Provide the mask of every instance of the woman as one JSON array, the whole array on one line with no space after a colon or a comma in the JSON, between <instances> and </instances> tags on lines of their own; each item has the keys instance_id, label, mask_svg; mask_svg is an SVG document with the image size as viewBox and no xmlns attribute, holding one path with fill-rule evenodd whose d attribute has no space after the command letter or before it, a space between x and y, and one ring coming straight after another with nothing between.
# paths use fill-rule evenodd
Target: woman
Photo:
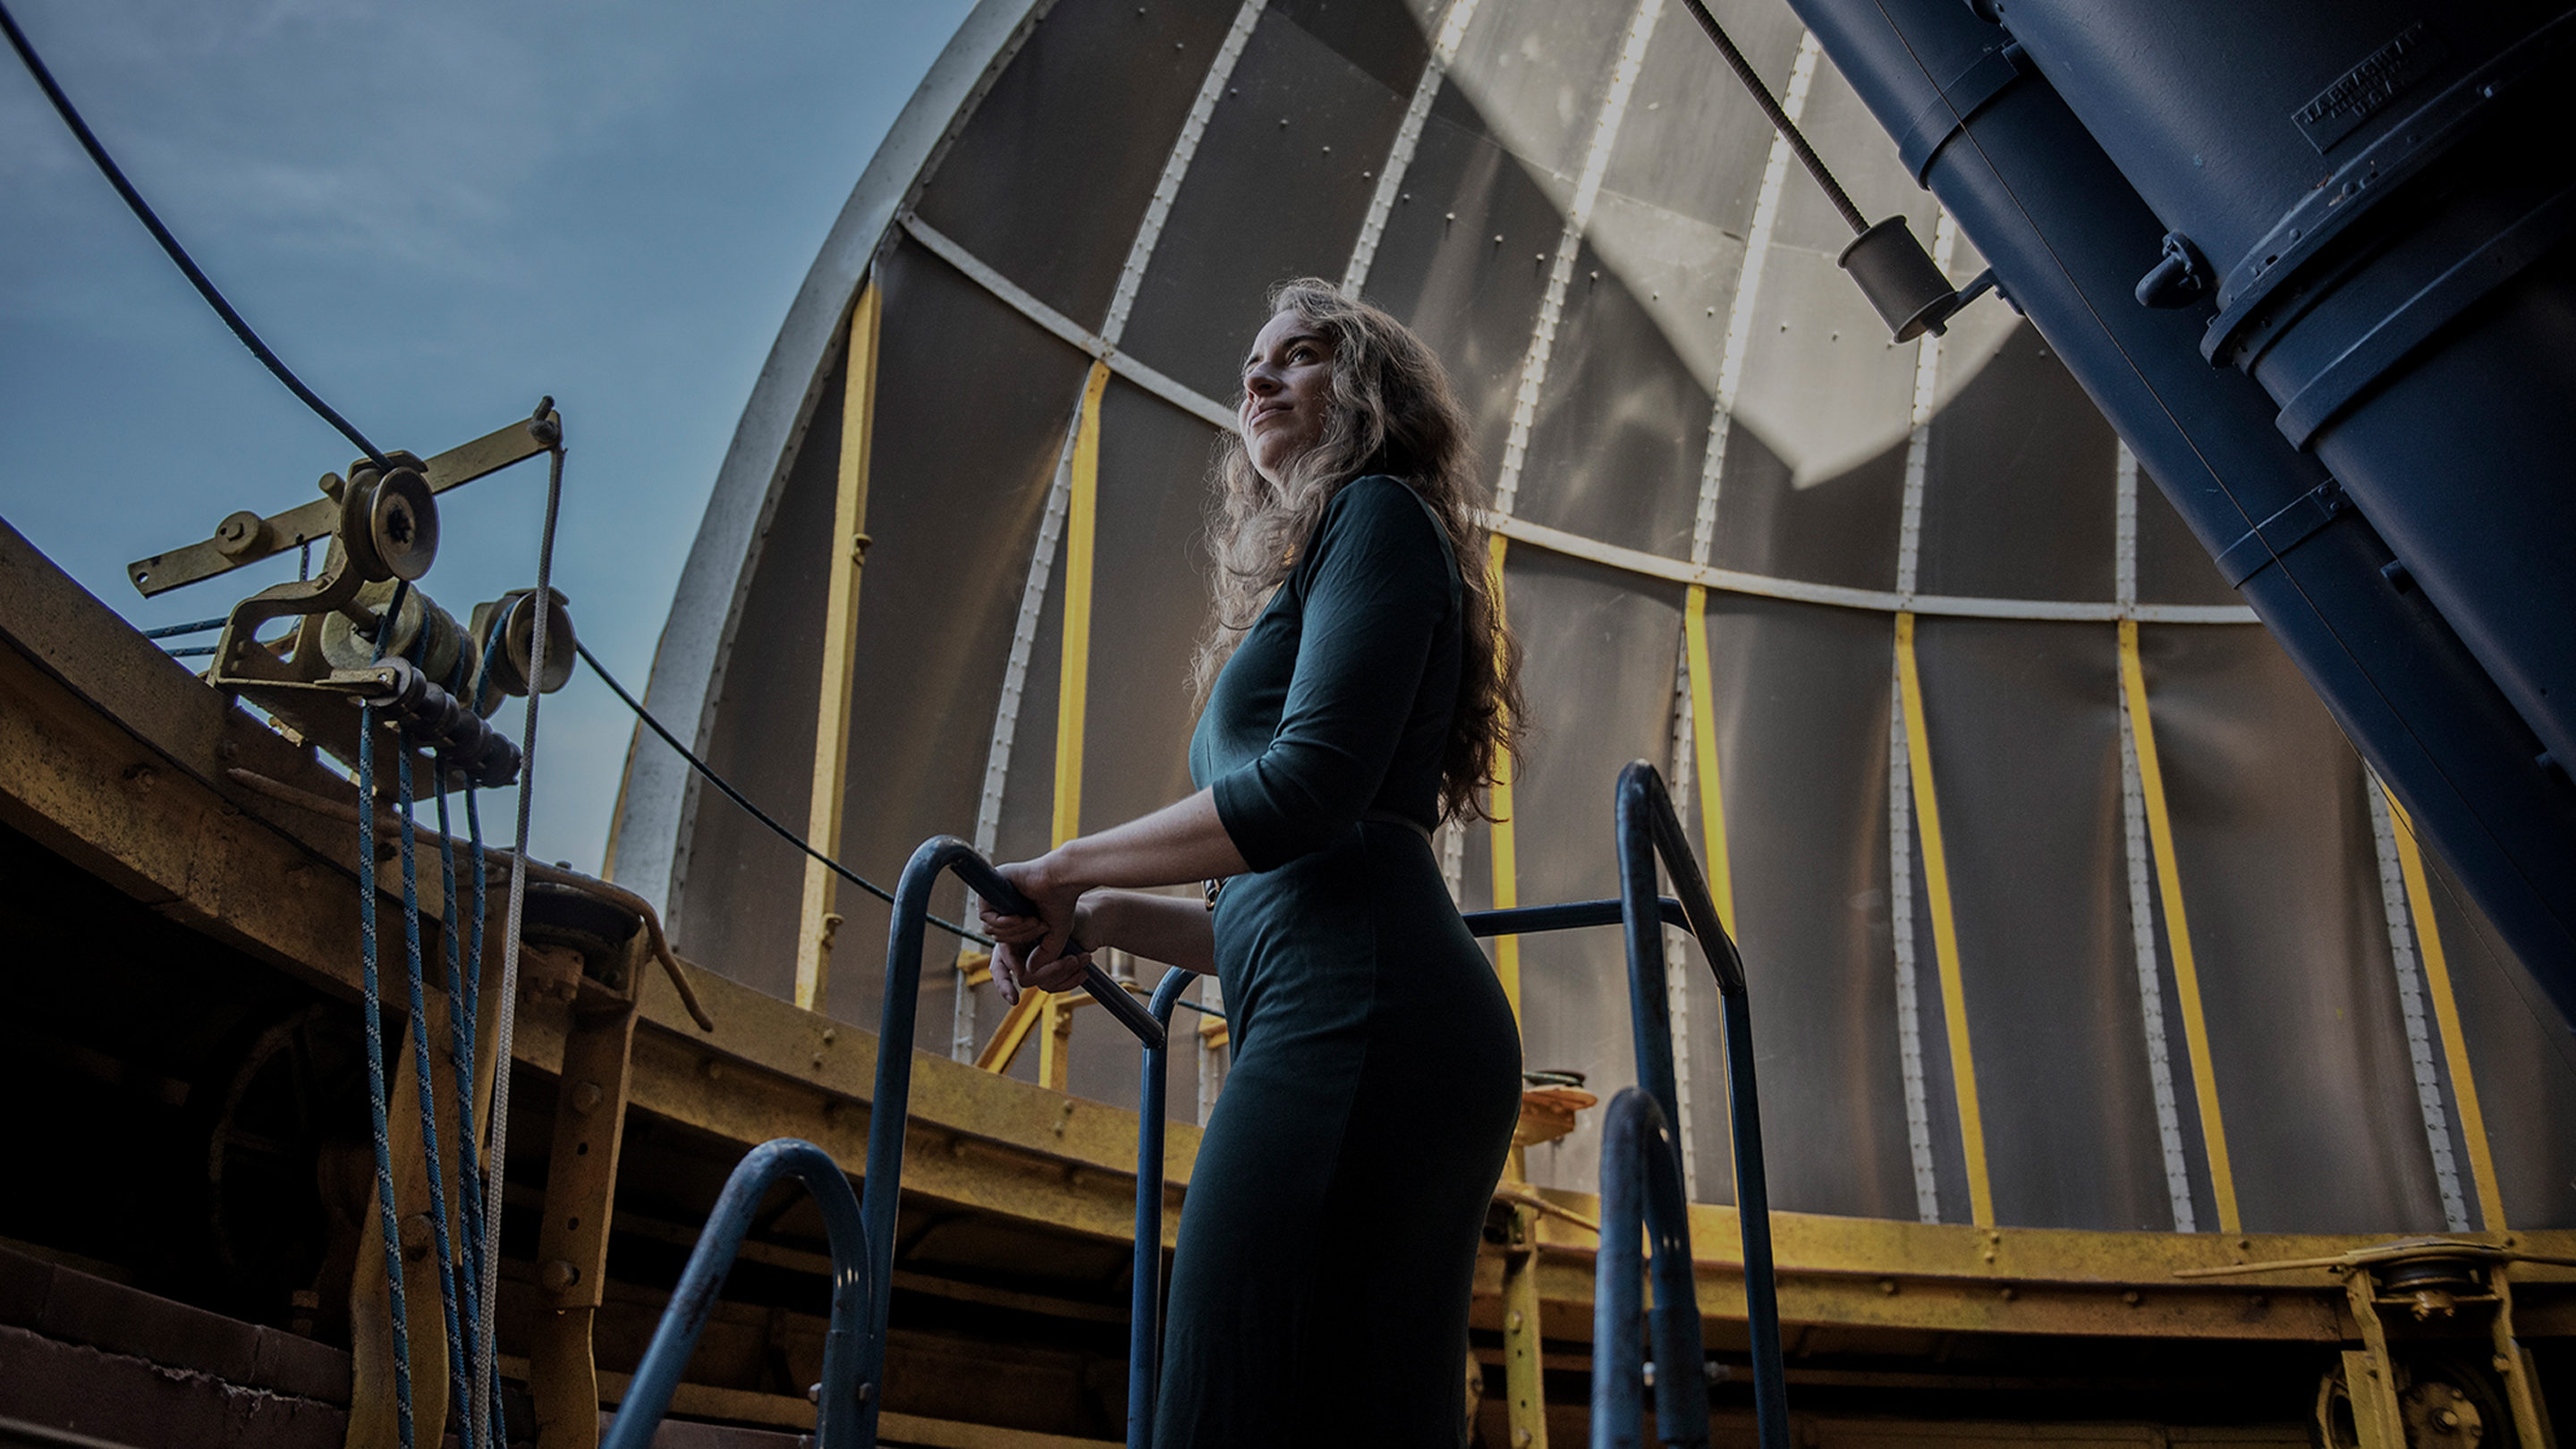
<instances>
[{"instance_id":1,"label":"woman","mask_svg":"<svg viewBox=\"0 0 2576 1449\"><path fill-rule=\"evenodd\" d=\"M1231 1019L1234 1064L1198 1157L1179 1230L1156 1424L1162 1449L1224 1449L1336 1441L1426 1449L1464 1440L1462 1359L1476 1245L1519 1109L1519 1037L1507 999L1449 899L1430 841L1440 820L1476 814L1517 718L1516 654L1488 583L1464 418L1432 353L1388 314L1312 279L1283 285L1244 365L1240 437L1224 440L1212 627L1196 671L1204 705L1189 754L1196 795L1002 871L1036 906L1034 918L985 914L1003 993L1073 987L1087 950L1108 946L1221 977ZM1207 881L1207 903L1133 889Z\"/></svg>"}]
</instances>

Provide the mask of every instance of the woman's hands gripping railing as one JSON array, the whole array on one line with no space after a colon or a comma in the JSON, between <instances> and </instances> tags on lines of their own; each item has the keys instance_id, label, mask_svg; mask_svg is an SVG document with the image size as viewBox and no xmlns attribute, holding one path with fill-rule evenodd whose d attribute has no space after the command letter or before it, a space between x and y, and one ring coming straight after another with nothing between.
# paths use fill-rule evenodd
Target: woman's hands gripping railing
<instances>
[{"instance_id":1,"label":"woman's hands gripping railing","mask_svg":"<svg viewBox=\"0 0 2576 1449\"><path fill-rule=\"evenodd\" d=\"M652 1442L733 1261L769 1188L782 1176L795 1176L813 1195L825 1221L830 1250L832 1302L818 1400L816 1449L868 1449L872 1444L881 1350L866 1353L882 1338L882 1319L871 1330L866 1315L884 1278L870 1247L887 1239L869 1235L849 1182L827 1153L810 1142L779 1138L753 1149L736 1168L722 1192L603 1443L603 1449L645 1449Z\"/></svg>"},{"instance_id":2,"label":"woman's hands gripping railing","mask_svg":"<svg viewBox=\"0 0 2576 1449\"><path fill-rule=\"evenodd\" d=\"M1766 1449L1788 1449L1787 1419L1746 977L1657 770L1640 760L1622 770L1616 796L1616 828L1639 1089L1615 1098L1603 1133L1601 1250L1597 1263L1593 1436L1594 1449L1639 1445L1643 1395L1636 1349L1639 1266L1635 1258L1641 1227L1652 1231L1659 1436L1667 1445L1698 1446L1708 1443L1707 1401L1698 1368L1704 1359L1679 1154L1666 1124L1678 1119L1662 925L1673 902L1656 892L1658 856L1672 879L1686 926L1701 943L1721 992L1758 1441Z\"/></svg>"},{"instance_id":3,"label":"woman's hands gripping railing","mask_svg":"<svg viewBox=\"0 0 2576 1449\"><path fill-rule=\"evenodd\" d=\"M981 898L1014 914L1034 914L1034 909L970 844L951 835L925 841L908 860L893 894L884 999L861 1212L875 1266L867 1333L861 1345L860 1378L871 1385L881 1380L890 1295L895 1220L898 1208L903 1144L908 1115L919 986L930 895L941 873L952 871ZM1166 1041L1167 1006L1160 1021L1095 964L1086 968L1083 988L1152 1052ZM879 1403L872 1395L859 1406L865 1428L857 1443L873 1445ZM1153 1198L1159 1225L1160 1189ZM1159 1137L1153 1139L1159 1177Z\"/></svg>"}]
</instances>

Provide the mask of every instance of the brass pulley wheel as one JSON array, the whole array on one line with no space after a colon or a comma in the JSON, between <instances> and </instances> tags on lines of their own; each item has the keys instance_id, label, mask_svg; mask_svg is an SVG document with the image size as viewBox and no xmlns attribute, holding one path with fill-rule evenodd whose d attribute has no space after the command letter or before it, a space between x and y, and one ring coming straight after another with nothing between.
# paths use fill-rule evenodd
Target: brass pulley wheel
<instances>
[{"instance_id":1,"label":"brass pulley wheel","mask_svg":"<svg viewBox=\"0 0 2576 1449\"><path fill-rule=\"evenodd\" d=\"M344 489L340 534L354 568L369 582L391 579L417 580L427 573L435 559L439 536L437 509L426 480L411 467L399 466L384 474L359 473Z\"/></svg>"}]
</instances>

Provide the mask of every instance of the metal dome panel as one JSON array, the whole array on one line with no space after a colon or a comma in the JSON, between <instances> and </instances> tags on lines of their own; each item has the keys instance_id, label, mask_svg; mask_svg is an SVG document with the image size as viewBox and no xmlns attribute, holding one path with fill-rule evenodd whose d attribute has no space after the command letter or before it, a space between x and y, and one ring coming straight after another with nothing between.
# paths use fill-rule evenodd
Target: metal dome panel
<instances>
[{"instance_id":1,"label":"metal dome panel","mask_svg":"<svg viewBox=\"0 0 2576 1449\"><path fill-rule=\"evenodd\" d=\"M793 822L814 781L819 716L846 723L838 858L884 880L922 837L956 832L1009 859L1049 845L1072 760L1084 825L1120 821L1186 793L1187 665L1202 619L1207 464L1267 285L1300 273L1350 278L1439 349L1467 405L1495 495L1511 618L1528 652L1532 725L1510 812L1522 904L1611 893L1610 781L1637 756L1663 766L1697 828L1699 731L1720 765L1733 917L1753 981L1776 1205L1820 1214L2128 1230L2391 1231L2576 1224L2576 1083L2524 975L2459 892L2406 886L2403 831L2333 722L2034 330L1989 298L1937 338L1897 346L1833 260L1849 236L1679 10L1655 0L1061 0L980 7L861 183L753 398L656 662L652 704L755 800ZM636 747L614 852L620 878L662 900L682 950L782 996L823 928L795 852L679 776L650 742ZM1981 265L1786 9L1744 0L1713 6L1869 215L1901 214L1960 282ZM1620 945L1599 932L1520 943L1528 1062L1631 1080ZM1072 448L1093 363L1103 361L1083 717L1060 720ZM863 439L866 543L846 701L821 699L837 526L852 436ZM1684 997L1695 1192L1727 1196L1714 995L1703 978ZM844 888L824 1010L872 1020L884 908ZM993 995L952 1018L954 974L926 991L924 1047L972 1051L1001 1014ZM1134 1066L1123 1039L1076 1032L1069 1089L1124 1101ZM1588 1186L1596 1150L1589 1130L1530 1153L1535 1181ZM1493 829L1458 839L1461 902L1495 900ZM1704 624L1711 719L1691 719L1688 610ZM873 397L872 431L845 418L853 356ZM846 322L865 279L882 315L872 345ZM2463 1120L2479 1080L2506 1109Z\"/></svg>"}]
</instances>

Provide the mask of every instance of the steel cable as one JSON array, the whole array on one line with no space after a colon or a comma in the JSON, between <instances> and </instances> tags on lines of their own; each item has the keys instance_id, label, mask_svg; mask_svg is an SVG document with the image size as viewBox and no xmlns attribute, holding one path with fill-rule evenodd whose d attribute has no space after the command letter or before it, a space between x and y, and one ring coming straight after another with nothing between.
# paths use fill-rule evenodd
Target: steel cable
<instances>
[{"instance_id":1,"label":"steel cable","mask_svg":"<svg viewBox=\"0 0 2576 1449\"><path fill-rule=\"evenodd\" d=\"M482 1317L476 1345L486 1362L475 1367L476 1392L489 1394L496 1369L494 1325L508 1129L508 1118L521 941L527 881L526 861L537 737L552 602L551 565L558 524L564 451L560 422L550 417L552 398L541 400L530 423L531 432L548 447L549 469L534 598L528 684L522 730L520 775L516 795L514 844L505 912L505 931L495 1047L496 1069L486 1159L480 1298ZM506 634L506 617L495 628L496 641ZM494 1405L477 1405L478 1422L486 1408Z\"/></svg>"},{"instance_id":2,"label":"steel cable","mask_svg":"<svg viewBox=\"0 0 2576 1449\"><path fill-rule=\"evenodd\" d=\"M852 871L819 850L759 807L685 746L600 664L583 643L575 640L575 652L641 723L671 748L701 776L760 823L847 882L890 904L895 900L890 892ZM992 939L933 915L927 917L927 922L962 938L989 947Z\"/></svg>"},{"instance_id":3,"label":"steel cable","mask_svg":"<svg viewBox=\"0 0 2576 1449\"><path fill-rule=\"evenodd\" d=\"M258 336L207 277L122 172L51 75L4 4L0 2L0 22L18 56L88 155L162 248L233 333L271 373L312 410L381 468L391 469L383 453L300 380Z\"/></svg>"},{"instance_id":4,"label":"steel cable","mask_svg":"<svg viewBox=\"0 0 2576 1449\"><path fill-rule=\"evenodd\" d=\"M1716 47L1727 64L1842 217L1855 233L1866 231L1869 224L1834 177L1829 172L1811 146L1701 0L1683 0L1686 7Z\"/></svg>"}]
</instances>

